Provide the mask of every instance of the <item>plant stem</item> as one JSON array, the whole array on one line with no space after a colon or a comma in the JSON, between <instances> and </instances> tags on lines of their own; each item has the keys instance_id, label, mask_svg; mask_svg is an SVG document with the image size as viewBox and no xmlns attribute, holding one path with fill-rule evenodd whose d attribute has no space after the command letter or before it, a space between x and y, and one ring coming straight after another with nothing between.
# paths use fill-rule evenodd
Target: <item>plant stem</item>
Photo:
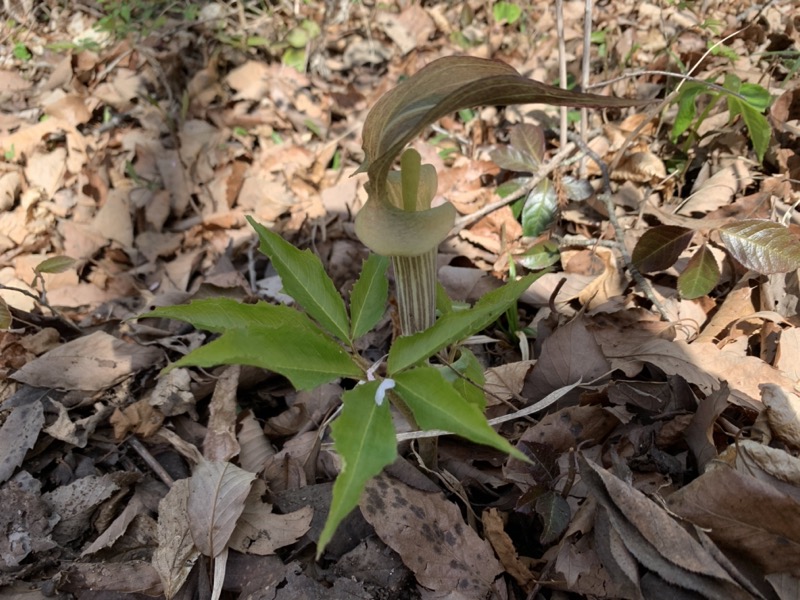
<instances>
[{"instance_id":1,"label":"plant stem","mask_svg":"<svg viewBox=\"0 0 800 600\"><path fill-rule=\"evenodd\" d=\"M436 277L436 262L438 247L419 256L392 256L394 270L401 329L402 335L410 335L431 327L435 321ZM419 439L419 454L424 464L431 469L436 469L438 452L437 437ZM418 427L407 408L404 413L407 418L411 417L413 426Z\"/></svg>"},{"instance_id":2,"label":"plant stem","mask_svg":"<svg viewBox=\"0 0 800 600\"><path fill-rule=\"evenodd\" d=\"M418 256L397 256L392 258L394 268L401 329L402 335L410 335L426 329L432 326L435 320L436 274L436 260L438 249L434 249L426 253Z\"/></svg>"}]
</instances>

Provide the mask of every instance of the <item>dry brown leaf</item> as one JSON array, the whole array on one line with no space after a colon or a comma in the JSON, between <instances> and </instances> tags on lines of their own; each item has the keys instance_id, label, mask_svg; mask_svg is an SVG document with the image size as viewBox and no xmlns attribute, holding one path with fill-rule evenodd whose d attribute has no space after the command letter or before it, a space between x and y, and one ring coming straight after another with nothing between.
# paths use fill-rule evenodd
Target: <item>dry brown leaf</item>
<instances>
[{"instance_id":1,"label":"dry brown leaf","mask_svg":"<svg viewBox=\"0 0 800 600\"><path fill-rule=\"evenodd\" d=\"M728 400L729 392L727 383L723 381L719 389L713 392L700 403L689 425L685 431L686 441L694 457L701 472L705 469L706 465L718 455L713 434L716 421L729 404Z\"/></svg>"},{"instance_id":2,"label":"dry brown leaf","mask_svg":"<svg viewBox=\"0 0 800 600\"><path fill-rule=\"evenodd\" d=\"M41 189L45 200L50 200L63 185L63 179L66 172L66 163L67 151L63 148L57 148L50 152L34 152L30 157L25 168L25 175L28 182L31 186Z\"/></svg>"},{"instance_id":3,"label":"dry brown leaf","mask_svg":"<svg viewBox=\"0 0 800 600\"><path fill-rule=\"evenodd\" d=\"M66 592L83 593L87 590L91 590L96 594L102 597L103 593L114 592L121 594L143 594L149 596L158 596L164 593L157 571L148 563L140 560L134 560L125 562L73 563L61 572L56 578L58 589Z\"/></svg>"},{"instance_id":4,"label":"dry brown leaf","mask_svg":"<svg viewBox=\"0 0 800 600\"><path fill-rule=\"evenodd\" d=\"M7 534L0 536L0 569L5 573L16 570L30 554L49 550L57 544L49 537L53 527L59 518L51 514L51 509L43 501L37 489L39 485L31 476L16 478L0 488L0 505L7 509L0 511L0 528Z\"/></svg>"},{"instance_id":5,"label":"dry brown leaf","mask_svg":"<svg viewBox=\"0 0 800 600\"><path fill-rule=\"evenodd\" d=\"M586 328L586 319L582 316L578 316L568 323L556 329L554 333L544 341L540 358L526 379L523 394L531 400L541 399L551 392L579 381L589 382L608 373L611 367L594 337Z\"/></svg>"},{"instance_id":6,"label":"dry brown leaf","mask_svg":"<svg viewBox=\"0 0 800 600\"><path fill-rule=\"evenodd\" d=\"M127 502L124 509L112 522L81 554L81 558L105 548L110 547L126 532L128 527L139 514L145 514L146 510L140 495L135 493L129 502Z\"/></svg>"},{"instance_id":7,"label":"dry brown leaf","mask_svg":"<svg viewBox=\"0 0 800 600\"><path fill-rule=\"evenodd\" d=\"M150 437L160 429L165 416L148 403L144 398L121 410L118 406L108 420L114 429L114 436L119 442L131 432L143 438Z\"/></svg>"},{"instance_id":8,"label":"dry brown leaf","mask_svg":"<svg viewBox=\"0 0 800 600\"><path fill-rule=\"evenodd\" d=\"M133 226L129 203L130 190L122 189L111 189L108 194L105 204L98 210L91 224L91 231L109 241L115 241L127 250L133 248Z\"/></svg>"},{"instance_id":9,"label":"dry brown leaf","mask_svg":"<svg viewBox=\"0 0 800 600\"><path fill-rule=\"evenodd\" d=\"M784 373L791 379L795 381L800 381L800 354L800 328L795 327L781 331L779 341L778 350L775 362L775 366Z\"/></svg>"},{"instance_id":10,"label":"dry brown leaf","mask_svg":"<svg viewBox=\"0 0 800 600\"><path fill-rule=\"evenodd\" d=\"M647 151L641 152L634 152L624 158L612 174L612 178L627 181L656 183L662 180L666 177L666 168L662 160L657 156L651 152Z\"/></svg>"},{"instance_id":11,"label":"dry brown leaf","mask_svg":"<svg viewBox=\"0 0 800 600\"><path fill-rule=\"evenodd\" d=\"M617 531L624 546L638 562L665 581L702 594L706 598L734 598L744 600L752 598L749 591L745 591L703 546L674 520L664 509L628 484L579 455L579 461L582 480L590 489L607 513L611 527Z\"/></svg>"},{"instance_id":12,"label":"dry brown leaf","mask_svg":"<svg viewBox=\"0 0 800 600\"><path fill-rule=\"evenodd\" d=\"M239 431L237 437L241 449L239 457L240 465L246 470L258 474L263 468L268 458L275 454L275 450L270 443L261 426L255 418L253 412L249 410L239 416Z\"/></svg>"},{"instance_id":13,"label":"dry brown leaf","mask_svg":"<svg viewBox=\"0 0 800 600\"><path fill-rule=\"evenodd\" d=\"M38 401L34 401L29 404L15 407L6 418L0 430L0 472L0 483L4 482L12 476L17 467L21 465L28 450L34 446L45 421L42 403Z\"/></svg>"},{"instance_id":14,"label":"dry brown leaf","mask_svg":"<svg viewBox=\"0 0 800 600\"><path fill-rule=\"evenodd\" d=\"M737 159L731 164L721 169L695 186L691 194L681 205L677 213L683 215L690 216L694 213L705 214L729 204L737 194L753 183L747 166L743 160Z\"/></svg>"},{"instance_id":15,"label":"dry brown leaf","mask_svg":"<svg viewBox=\"0 0 800 600\"><path fill-rule=\"evenodd\" d=\"M475 600L484 599L495 578L503 569L494 556L490 545L479 537L465 522L457 506L446 500L442 494L421 492L389 477L381 476L369 482L360 503L362 512L382 540L400 555L403 561L414 573L419 583L435 592L450 592L457 589L466 599Z\"/></svg>"},{"instance_id":16,"label":"dry brown leaf","mask_svg":"<svg viewBox=\"0 0 800 600\"><path fill-rule=\"evenodd\" d=\"M209 417L206 435L203 445L203 454L206 459L213 462L227 462L239 453L240 449L235 432L236 427L237 393L241 369L240 365L232 365L225 368L217 379L209 408Z\"/></svg>"},{"instance_id":17,"label":"dry brown leaf","mask_svg":"<svg viewBox=\"0 0 800 600\"><path fill-rule=\"evenodd\" d=\"M490 368L485 373L485 378L484 389L489 403L497 403L498 401L515 399L519 397L521 393L525 382L525 378L536 361L527 360L515 362Z\"/></svg>"},{"instance_id":18,"label":"dry brown leaf","mask_svg":"<svg viewBox=\"0 0 800 600\"><path fill-rule=\"evenodd\" d=\"M228 463L212 462L204 460L196 468L189 482L189 497L187 503L190 530L195 544L202 553L212 558L216 557L226 548L232 533L243 510L255 475Z\"/></svg>"},{"instance_id":19,"label":"dry brown leaf","mask_svg":"<svg viewBox=\"0 0 800 600\"><path fill-rule=\"evenodd\" d=\"M229 542L230 548L247 554L269 555L274 554L276 550L294 543L309 531L314 512L310 505L288 514L273 514L271 504L263 503L262 498L267 492L266 483L258 478L254 484L246 500L244 509L238 520Z\"/></svg>"},{"instance_id":20,"label":"dry brown leaf","mask_svg":"<svg viewBox=\"0 0 800 600\"><path fill-rule=\"evenodd\" d=\"M43 495L43 499L60 518L53 532L54 539L61 544L71 541L85 534L95 509L115 492L120 489L120 485L109 475L99 476L90 475L77 480L67 485L59 487L54 490Z\"/></svg>"},{"instance_id":21,"label":"dry brown leaf","mask_svg":"<svg viewBox=\"0 0 800 600\"><path fill-rule=\"evenodd\" d=\"M88 122L91 118L92 112L87 106L87 100L75 94L66 94L45 103L45 112L49 115L56 118L61 119L73 126L77 126Z\"/></svg>"},{"instance_id":22,"label":"dry brown leaf","mask_svg":"<svg viewBox=\"0 0 800 600\"><path fill-rule=\"evenodd\" d=\"M435 27L432 20L421 6L411 5L403 10L399 15L386 12L378 12L375 21L400 49L402 54L406 54L419 47L427 44L429 36L434 33Z\"/></svg>"},{"instance_id":23,"label":"dry brown leaf","mask_svg":"<svg viewBox=\"0 0 800 600\"><path fill-rule=\"evenodd\" d=\"M529 592L534 581L534 577L530 570L520 561L512 540L505 531L505 526L502 518L496 508L491 508L484 511L482 515L482 521L486 538L491 544L505 569L523 589Z\"/></svg>"},{"instance_id":24,"label":"dry brown leaf","mask_svg":"<svg viewBox=\"0 0 800 600\"><path fill-rule=\"evenodd\" d=\"M151 366L160 358L161 352L157 349L124 342L102 331L96 331L55 348L27 364L11 376L15 380L38 387L74 390L95 391L111 387L137 371Z\"/></svg>"},{"instance_id":25,"label":"dry brown leaf","mask_svg":"<svg viewBox=\"0 0 800 600\"><path fill-rule=\"evenodd\" d=\"M800 575L800 502L748 474L723 466L709 471L668 498L668 505L671 511L705 529L716 543L755 564L765 573L789 573L795 576Z\"/></svg>"},{"instance_id":26,"label":"dry brown leaf","mask_svg":"<svg viewBox=\"0 0 800 600\"><path fill-rule=\"evenodd\" d=\"M728 447L725 451L720 454L718 461L709 466L714 467L723 467L727 465L734 467L739 472L756 478L800 502L800 459L779 448L774 448L752 440L745 439Z\"/></svg>"},{"instance_id":27,"label":"dry brown leaf","mask_svg":"<svg viewBox=\"0 0 800 600\"><path fill-rule=\"evenodd\" d=\"M193 566L200 554L193 541L189 526L188 506L189 488L189 479L183 479L175 482L165 497L159 502L158 531L159 544L153 554L152 564L160 577L167 600L171 600L178 592L186 581Z\"/></svg>"},{"instance_id":28,"label":"dry brown leaf","mask_svg":"<svg viewBox=\"0 0 800 600\"><path fill-rule=\"evenodd\" d=\"M774 384L765 383L759 385L762 395L762 401L766 408L767 420L773 435L785 443L797 449L800 448L800 397Z\"/></svg>"}]
</instances>

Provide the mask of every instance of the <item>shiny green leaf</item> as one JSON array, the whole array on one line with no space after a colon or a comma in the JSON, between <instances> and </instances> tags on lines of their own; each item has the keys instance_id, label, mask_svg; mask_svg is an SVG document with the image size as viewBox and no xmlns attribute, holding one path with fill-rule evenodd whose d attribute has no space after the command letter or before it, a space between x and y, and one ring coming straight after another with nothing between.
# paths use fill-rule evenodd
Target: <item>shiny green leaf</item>
<instances>
[{"instance_id":1,"label":"shiny green leaf","mask_svg":"<svg viewBox=\"0 0 800 600\"><path fill-rule=\"evenodd\" d=\"M537 237L551 226L555 220L558 206L558 200L554 185L549 179L543 179L529 194L526 199L521 214L521 219L524 236Z\"/></svg>"},{"instance_id":2,"label":"shiny green leaf","mask_svg":"<svg viewBox=\"0 0 800 600\"><path fill-rule=\"evenodd\" d=\"M637 243L632 254L632 262L643 274L667 269L673 265L688 246L695 232L687 228L668 225L662 225L647 230Z\"/></svg>"},{"instance_id":3,"label":"shiny green leaf","mask_svg":"<svg viewBox=\"0 0 800 600\"><path fill-rule=\"evenodd\" d=\"M718 283L720 276L720 271L717 262L712 253L704 243L690 259L686 267L678 279L678 290L682 297L688 299L694 299L708 294Z\"/></svg>"},{"instance_id":4,"label":"shiny green leaf","mask_svg":"<svg viewBox=\"0 0 800 600\"><path fill-rule=\"evenodd\" d=\"M800 268L800 240L785 227L771 221L752 219L733 223L719 228L719 234L725 246L735 259L749 269L763 274L786 273Z\"/></svg>"}]
</instances>

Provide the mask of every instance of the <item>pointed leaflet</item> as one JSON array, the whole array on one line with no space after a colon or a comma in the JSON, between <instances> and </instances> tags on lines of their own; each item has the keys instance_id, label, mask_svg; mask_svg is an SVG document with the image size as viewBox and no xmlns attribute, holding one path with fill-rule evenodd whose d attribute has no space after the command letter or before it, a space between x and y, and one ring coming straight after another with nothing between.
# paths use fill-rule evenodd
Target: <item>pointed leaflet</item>
<instances>
[{"instance_id":1,"label":"pointed leaflet","mask_svg":"<svg viewBox=\"0 0 800 600\"><path fill-rule=\"evenodd\" d=\"M293 308L271 305L264 302L248 305L224 298L197 300L187 305L158 308L142 316L172 318L188 322L197 328L223 334L220 338L191 352L168 367L191 366L209 367L226 364L243 364L269 369L287 377L297 389L309 389L341 377L360 378L361 370L349 355L304 314Z\"/></svg>"},{"instance_id":2,"label":"pointed leaflet","mask_svg":"<svg viewBox=\"0 0 800 600\"><path fill-rule=\"evenodd\" d=\"M246 304L227 298L212 298L208 299L195 300L186 305L158 307L138 318L153 318L157 317L177 319L189 323L197 329L218 333L222 333L231 329L257 327L275 327L290 323L297 319L298 311L290 307L273 305L260 301L255 304Z\"/></svg>"},{"instance_id":3,"label":"pointed leaflet","mask_svg":"<svg viewBox=\"0 0 800 600\"><path fill-rule=\"evenodd\" d=\"M449 365L441 365L436 367L442 375L463 398L480 409L482 413L486 407L486 399L484 391L485 379L483 367L473 353L467 347L460 347L459 352L460 356L455 362Z\"/></svg>"},{"instance_id":4,"label":"pointed leaflet","mask_svg":"<svg viewBox=\"0 0 800 600\"><path fill-rule=\"evenodd\" d=\"M384 467L394 462L397 456L397 445L388 402L377 405L375 397L380 382L372 381L355 387L343 394L343 411L331 426L336 450L343 460L343 468L335 482L330 510L318 543L317 558L321 555L339 524L357 504L367 481L381 472Z\"/></svg>"},{"instance_id":5,"label":"pointed leaflet","mask_svg":"<svg viewBox=\"0 0 800 600\"><path fill-rule=\"evenodd\" d=\"M678 278L678 289L682 297L686 299L695 299L705 295L714 289L720 278L720 272L716 260L705 243L694 254L683 271Z\"/></svg>"},{"instance_id":6,"label":"pointed leaflet","mask_svg":"<svg viewBox=\"0 0 800 600\"><path fill-rule=\"evenodd\" d=\"M501 62L471 57L444 57L429 64L382 97L369 113L363 129L365 161L362 166L369 174L368 201L356 217L356 230L360 238L371 248L376 244L402 250L401 255L422 254L436 247L447 234L456 215L452 205L444 204L426 211L406 212L392 206L387 197L387 177L395 159L407 144L427 126L446 115L461 109L491 104L514 104L535 102L580 107L619 107L641 105L647 102L607 97L559 89L524 77L511 67Z\"/></svg>"},{"instance_id":7,"label":"pointed leaflet","mask_svg":"<svg viewBox=\"0 0 800 600\"><path fill-rule=\"evenodd\" d=\"M350 296L351 322L351 338L355 340L371 330L385 313L388 294L388 280L385 275L388 267L388 259L372 253L363 264L361 273L353 288Z\"/></svg>"},{"instance_id":8,"label":"pointed leaflet","mask_svg":"<svg viewBox=\"0 0 800 600\"><path fill-rule=\"evenodd\" d=\"M261 225L248 216L248 221L258 234L261 242L260 251L270 258L281 279L285 292L289 295L328 331L343 341L349 341L349 322L343 299L337 291L332 281L325 271L319 259L308 250L300 251L282 238Z\"/></svg>"},{"instance_id":9,"label":"pointed leaflet","mask_svg":"<svg viewBox=\"0 0 800 600\"><path fill-rule=\"evenodd\" d=\"M76 259L66 256L56 256L44 260L37 265L34 269L35 273L52 274L62 273L69 269L77 262Z\"/></svg>"},{"instance_id":10,"label":"pointed leaflet","mask_svg":"<svg viewBox=\"0 0 800 600\"><path fill-rule=\"evenodd\" d=\"M239 517L242 514L251 485L256 476L230 463L203 461L196 468L189 481L189 495L187 503L187 511L189 519L189 527L196 547L205 555L213 558L225 549Z\"/></svg>"},{"instance_id":11,"label":"pointed leaflet","mask_svg":"<svg viewBox=\"0 0 800 600\"><path fill-rule=\"evenodd\" d=\"M662 225L647 230L637 243L632 254L632 263L643 273L664 270L672 266L691 242L693 231L683 227L667 225Z\"/></svg>"},{"instance_id":12,"label":"pointed leaflet","mask_svg":"<svg viewBox=\"0 0 800 600\"><path fill-rule=\"evenodd\" d=\"M169 368L189 366L210 367L219 365L236 364L249 365L271 370L288 378L297 390L311 389L340 377L360 378L363 374L360 368L342 348L323 333L303 314L295 311L297 322L267 328L253 327L246 329L233 329L226 332L219 338L195 350L174 363Z\"/></svg>"},{"instance_id":13,"label":"pointed leaflet","mask_svg":"<svg viewBox=\"0 0 800 600\"><path fill-rule=\"evenodd\" d=\"M800 268L800 240L785 227L771 221L754 219L734 223L720 227L719 233L725 246L736 259L747 268L762 274L784 273Z\"/></svg>"},{"instance_id":14,"label":"pointed leaflet","mask_svg":"<svg viewBox=\"0 0 800 600\"><path fill-rule=\"evenodd\" d=\"M396 383L395 390L412 411L417 422L423 430L433 430L438 429L456 434L476 443L490 446L527 462L527 457L491 428L482 412L474 405L465 400L437 370L431 367L419 367L393 376Z\"/></svg>"},{"instance_id":15,"label":"pointed leaflet","mask_svg":"<svg viewBox=\"0 0 800 600\"><path fill-rule=\"evenodd\" d=\"M500 316L542 273L529 275L517 281L510 282L498 289L487 294L471 308L463 311L455 311L442 316L431 328L416 334L398 338L390 349L387 367L390 376L429 357L448 345L474 334L488 326Z\"/></svg>"}]
</instances>

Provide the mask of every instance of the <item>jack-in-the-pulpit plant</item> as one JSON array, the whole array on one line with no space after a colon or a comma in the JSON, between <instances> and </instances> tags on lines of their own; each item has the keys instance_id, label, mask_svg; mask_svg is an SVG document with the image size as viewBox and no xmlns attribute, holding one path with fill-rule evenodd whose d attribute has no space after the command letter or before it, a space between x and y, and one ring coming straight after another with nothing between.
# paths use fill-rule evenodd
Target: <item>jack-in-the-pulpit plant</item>
<instances>
[{"instance_id":1,"label":"jack-in-the-pulpit plant","mask_svg":"<svg viewBox=\"0 0 800 600\"><path fill-rule=\"evenodd\" d=\"M396 459L397 447L390 406L394 403L419 429L449 431L476 443L488 445L526 461L526 457L490 427L484 415L484 395L445 368L429 364L430 357L492 324L539 275L533 274L510 282L485 296L470 309L454 311L444 300L438 305L442 315L434 322L436 302L435 253L453 226L456 213L451 204L431 205L438 184L434 167L422 164L416 151L403 152L408 142L439 118L458 110L486 104L544 103L582 107L627 107L641 102L566 91L525 78L507 64L464 56L436 60L383 96L368 114L363 131L364 162L360 170L368 172L368 199L356 218L356 234L372 252L351 292L349 310L316 255L298 249L250 218L260 239L262 252L268 256L281 278L285 292L295 300L298 308L261 303L246 305L227 299L198 300L184 306L161 307L144 316L179 319L220 336L168 367L246 364L266 368L284 376L298 389L308 389L342 377L358 382L342 395L343 409L331 426L335 449L341 459L341 470L334 485L330 512L318 543L319 557L341 521L356 505L367 481ZM355 341L374 327L383 315L388 296L387 257L393 258L402 331L389 350L383 376L357 353ZM456 365L474 384L482 384L481 368L464 348ZM400 172L390 172L401 152Z\"/></svg>"}]
</instances>

